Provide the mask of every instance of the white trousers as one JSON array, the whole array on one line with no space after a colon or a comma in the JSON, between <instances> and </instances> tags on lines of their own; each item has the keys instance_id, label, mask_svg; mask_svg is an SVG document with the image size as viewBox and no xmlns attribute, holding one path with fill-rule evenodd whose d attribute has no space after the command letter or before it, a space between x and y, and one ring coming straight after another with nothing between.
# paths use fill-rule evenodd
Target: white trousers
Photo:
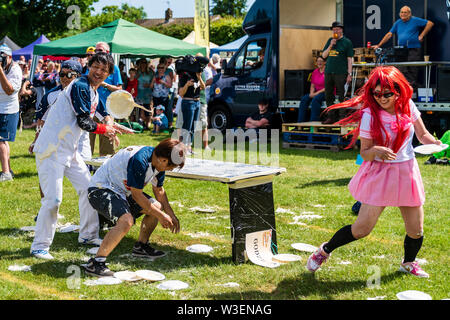
<instances>
[{"instance_id":1,"label":"white trousers","mask_svg":"<svg viewBox=\"0 0 450 320\"><path fill-rule=\"evenodd\" d=\"M62 200L63 186L63 177L66 176L72 184L78 194L79 200L80 225L79 236L79 242L83 239L91 239L99 237L99 222L97 213L90 204L87 197L87 190L91 177L86 165L82 159L78 151L69 166L65 166L49 158L39 161L36 157L36 162L40 184L44 196L41 200L41 206L37 220L34 240L31 246L31 250L49 250L53 240L56 229L57 215Z\"/></svg>"}]
</instances>

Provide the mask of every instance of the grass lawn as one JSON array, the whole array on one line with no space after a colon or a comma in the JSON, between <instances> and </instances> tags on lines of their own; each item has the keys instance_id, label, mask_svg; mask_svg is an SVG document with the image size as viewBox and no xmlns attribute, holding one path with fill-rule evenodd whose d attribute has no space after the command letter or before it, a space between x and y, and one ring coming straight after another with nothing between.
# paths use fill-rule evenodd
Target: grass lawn
<instances>
[{"instance_id":1,"label":"grass lawn","mask_svg":"<svg viewBox=\"0 0 450 320\"><path fill-rule=\"evenodd\" d=\"M27 149L34 136L34 130L18 132L15 143L11 143L11 164L16 176L13 182L0 183L0 299L90 299L94 300L127 299L251 300L258 299L296 300L347 299L364 300L370 297L383 297L387 299L397 299L395 293L406 290L418 290L428 293L436 300L450 297L449 275L446 268L449 264L449 217L450 199L449 192L450 170L447 166L423 166L426 156L418 156L427 198L425 205L424 244L417 258L427 260L423 267L430 275L430 279L419 279L397 271L403 256L404 225L399 210L395 208L387 208L370 236L336 250L321 270L312 275L305 268L308 253L297 251L291 247L291 243L302 242L318 246L332 236L342 226L353 223L356 217L350 212L354 201L347 189L347 184L358 168L355 162L357 151L332 152L284 149L280 150L279 165L286 168L288 172L274 178L274 208L290 209L294 214L283 212L275 214L279 253L299 254L303 261L283 265L274 269L260 267L251 263L236 265L231 261L231 237L227 186L221 183L168 178L165 182L165 189L181 224L181 232L176 235L158 226L150 240L155 247L168 252L168 256L152 262L130 258L131 250L139 231L140 219L109 257L109 266L112 271L150 269L163 273L167 280L180 280L190 284L188 289L173 292L159 290L156 283L141 281L108 286L88 286L83 283L89 278L81 270L79 287L76 286L78 266L88 260L87 248L77 244L77 233L56 233L51 250L56 259L48 262L30 257L29 250L34 234L20 231L19 227L35 225L34 219L41 205L34 157L28 154ZM58 222L78 224L78 198L69 181L65 179L63 200L59 213L65 217ZM121 146L136 145L154 145L168 135L154 136L145 133L121 137ZM212 252L201 254L192 253L185 250L187 246L199 243L214 247ZM194 213L189 208L206 205L216 208L216 213ZM8 270L9 265L30 265L32 272L13 272ZM293 218L303 213L319 215L323 218L308 220ZM236 282L240 287L227 287L222 284Z\"/></svg>"}]
</instances>

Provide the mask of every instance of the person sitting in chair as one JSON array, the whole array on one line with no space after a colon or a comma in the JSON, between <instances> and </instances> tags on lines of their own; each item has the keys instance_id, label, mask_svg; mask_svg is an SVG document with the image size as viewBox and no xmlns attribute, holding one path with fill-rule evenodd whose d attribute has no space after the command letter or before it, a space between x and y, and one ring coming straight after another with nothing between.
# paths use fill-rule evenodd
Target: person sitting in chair
<instances>
[{"instance_id":1,"label":"person sitting in chair","mask_svg":"<svg viewBox=\"0 0 450 320\"><path fill-rule=\"evenodd\" d=\"M259 110L246 119L245 128L248 129L269 129L272 121L272 114L269 110L269 100L265 98L263 98L258 102L258 106Z\"/></svg>"}]
</instances>

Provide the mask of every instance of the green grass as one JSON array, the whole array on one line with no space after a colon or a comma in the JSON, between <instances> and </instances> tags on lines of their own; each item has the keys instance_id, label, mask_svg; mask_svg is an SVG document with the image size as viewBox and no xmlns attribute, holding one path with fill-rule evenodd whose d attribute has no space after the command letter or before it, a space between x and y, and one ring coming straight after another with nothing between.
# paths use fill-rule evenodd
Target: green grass
<instances>
[{"instance_id":1,"label":"green grass","mask_svg":"<svg viewBox=\"0 0 450 320\"><path fill-rule=\"evenodd\" d=\"M166 191L181 224L181 232L175 235L158 226L150 240L153 245L168 252L168 256L153 262L127 258L138 235L140 219L109 257L109 266L113 271L147 269L161 272L170 280L181 280L189 284L189 289L172 292L157 290L156 284L142 281L111 286L87 286L82 283L89 278L82 272L80 289L69 289L68 282L75 276L67 271L70 266L82 264L89 255L77 242L77 233L56 233L51 251L57 260L46 262L29 257L29 249L33 238L32 234L19 231L19 227L34 225L33 219L41 206L34 157L28 154L27 150L35 131L26 130L17 134L16 142L11 143L11 164L16 176L15 181L0 183L0 299L192 299L230 299L234 300L269 299L289 300L294 299L365 299L382 295L387 299L396 299L396 292L407 290L419 290L430 294L435 299L450 298L449 279L447 268L449 264L449 214L450 202L449 191L450 171L447 166L424 166L425 156L418 157L426 192L425 215L425 240L418 257L429 261L423 268L431 275L430 279L420 279L397 272L403 253L404 226L398 208L386 208L371 236L338 249L320 271L312 276L305 268L308 253L297 252L290 245L296 242L310 243L317 246L328 239L342 226L353 223L355 218L350 209L354 201L348 191L347 184L358 168L355 164L357 151L332 152L280 149L280 166L285 167L288 172L274 178L274 198L275 208L289 209L297 213L310 212L323 216L323 219L302 220L306 225L291 224L294 220L290 213L275 214L279 252L299 254L303 261L283 265L275 269L264 268L250 263L235 265L231 259L231 240L227 186L220 183L167 178L165 184ZM77 193L65 178L63 200L60 212L64 217L62 223L79 223ZM154 145L168 135L155 137L145 133L121 137L122 146L143 144ZM193 254L184 249L195 242L210 245L215 249L208 254ZM374 273L374 265L380 273L380 287L368 289L367 282ZM214 214L193 213L189 208L206 205L217 208ZM7 267L14 264L22 264L32 266L32 272L10 272ZM241 285L236 288L225 288L219 284L235 281ZM193 238L192 234L201 234L200 238ZM383 259L373 257L385 255ZM341 264L348 260L352 264Z\"/></svg>"}]
</instances>

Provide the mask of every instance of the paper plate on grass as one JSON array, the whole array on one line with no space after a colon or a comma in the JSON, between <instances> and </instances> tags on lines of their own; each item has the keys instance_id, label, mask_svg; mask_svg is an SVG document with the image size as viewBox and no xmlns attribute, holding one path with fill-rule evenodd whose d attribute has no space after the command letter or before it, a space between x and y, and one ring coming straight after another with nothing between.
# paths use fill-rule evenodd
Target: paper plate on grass
<instances>
[{"instance_id":1,"label":"paper plate on grass","mask_svg":"<svg viewBox=\"0 0 450 320\"><path fill-rule=\"evenodd\" d=\"M205 253L209 252L213 250L213 248L207 245L199 244L195 244L190 246L189 246L185 249L188 251L195 253Z\"/></svg>"},{"instance_id":2,"label":"paper plate on grass","mask_svg":"<svg viewBox=\"0 0 450 320\"><path fill-rule=\"evenodd\" d=\"M278 262L283 263L287 263L296 261L300 261L302 259L300 256L292 254L277 254L272 257L272 260Z\"/></svg>"},{"instance_id":3,"label":"paper plate on grass","mask_svg":"<svg viewBox=\"0 0 450 320\"><path fill-rule=\"evenodd\" d=\"M165 281L157 285L157 288L163 290L180 290L188 288L189 286L188 284L182 281L176 280L167 280L169 281Z\"/></svg>"},{"instance_id":4,"label":"paper plate on grass","mask_svg":"<svg viewBox=\"0 0 450 320\"><path fill-rule=\"evenodd\" d=\"M9 272L10 271L14 271L25 272L31 271L31 267L26 265L12 265L8 267Z\"/></svg>"},{"instance_id":5,"label":"paper plate on grass","mask_svg":"<svg viewBox=\"0 0 450 320\"><path fill-rule=\"evenodd\" d=\"M131 282L140 280L141 278L137 276L135 272L129 271L120 271L114 273L114 277L123 281L129 281Z\"/></svg>"},{"instance_id":6,"label":"paper plate on grass","mask_svg":"<svg viewBox=\"0 0 450 320\"><path fill-rule=\"evenodd\" d=\"M103 285L113 285L122 283L123 281L117 278L113 277L100 277L100 278L93 280L88 280L84 281L84 284L88 286Z\"/></svg>"},{"instance_id":7,"label":"paper plate on grass","mask_svg":"<svg viewBox=\"0 0 450 320\"><path fill-rule=\"evenodd\" d=\"M149 270L139 270L135 272L136 276L142 279L150 281L161 281L165 279L165 276L161 273L155 271Z\"/></svg>"},{"instance_id":8,"label":"paper plate on grass","mask_svg":"<svg viewBox=\"0 0 450 320\"><path fill-rule=\"evenodd\" d=\"M206 207L194 207L190 209L190 210L201 213L212 213L216 212L216 210L212 208Z\"/></svg>"},{"instance_id":9,"label":"paper plate on grass","mask_svg":"<svg viewBox=\"0 0 450 320\"><path fill-rule=\"evenodd\" d=\"M89 254L96 255L99 249L99 247L93 247L87 250L88 255Z\"/></svg>"},{"instance_id":10,"label":"paper plate on grass","mask_svg":"<svg viewBox=\"0 0 450 320\"><path fill-rule=\"evenodd\" d=\"M79 231L80 227L79 225L70 225L62 227L59 230L60 234L61 233L75 232Z\"/></svg>"},{"instance_id":11,"label":"paper plate on grass","mask_svg":"<svg viewBox=\"0 0 450 320\"><path fill-rule=\"evenodd\" d=\"M31 231L35 231L35 228L37 227L33 226L23 226L25 227L21 227L20 230L23 231L27 232Z\"/></svg>"},{"instance_id":12,"label":"paper plate on grass","mask_svg":"<svg viewBox=\"0 0 450 320\"><path fill-rule=\"evenodd\" d=\"M297 250L307 252L315 252L318 248L312 245L303 243L295 243L290 245Z\"/></svg>"},{"instance_id":13,"label":"paper plate on grass","mask_svg":"<svg viewBox=\"0 0 450 320\"><path fill-rule=\"evenodd\" d=\"M440 152L448 148L450 146L447 144L443 144L439 145L433 144L424 144L426 145L421 145L415 148L414 149L414 150L416 153L425 154L427 155L435 153Z\"/></svg>"},{"instance_id":14,"label":"paper plate on grass","mask_svg":"<svg viewBox=\"0 0 450 320\"><path fill-rule=\"evenodd\" d=\"M432 300L432 298L430 295L420 291L414 290L407 290L409 291L405 291L397 293L396 295L399 300Z\"/></svg>"}]
</instances>

